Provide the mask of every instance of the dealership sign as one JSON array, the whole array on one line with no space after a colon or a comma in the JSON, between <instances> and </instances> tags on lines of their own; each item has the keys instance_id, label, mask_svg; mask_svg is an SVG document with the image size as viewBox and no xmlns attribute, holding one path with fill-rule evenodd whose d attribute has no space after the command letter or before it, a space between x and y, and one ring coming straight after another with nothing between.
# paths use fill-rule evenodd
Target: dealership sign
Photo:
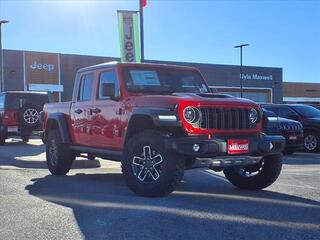
<instances>
[{"instance_id":1,"label":"dealership sign","mask_svg":"<svg viewBox=\"0 0 320 240\"><path fill-rule=\"evenodd\" d=\"M60 72L59 59L59 54L48 53L28 52L24 52L24 72L25 90L35 91L54 92L63 92L63 87L60 83L60 77L59 70Z\"/></svg>"},{"instance_id":2,"label":"dealership sign","mask_svg":"<svg viewBox=\"0 0 320 240\"><path fill-rule=\"evenodd\" d=\"M35 60L31 66L30 64L30 68L34 70L42 70L50 72L53 72L55 68L55 65L54 64L44 63L39 63L36 61Z\"/></svg>"},{"instance_id":3,"label":"dealership sign","mask_svg":"<svg viewBox=\"0 0 320 240\"><path fill-rule=\"evenodd\" d=\"M135 11L118 11L118 21L119 33L120 43L121 61L124 62L140 62L141 60L141 51L139 41L138 19L137 12Z\"/></svg>"},{"instance_id":4,"label":"dealership sign","mask_svg":"<svg viewBox=\"0 0 320 240\"><path fill-rule=\"evenodd\" d=\"M242 74L242 79L245 80L273 80L273 75L261 75L257 74L253 73L255 74ZM241 74L239 75L240 77L241 79Z\"/></svg>"}]
</instances>

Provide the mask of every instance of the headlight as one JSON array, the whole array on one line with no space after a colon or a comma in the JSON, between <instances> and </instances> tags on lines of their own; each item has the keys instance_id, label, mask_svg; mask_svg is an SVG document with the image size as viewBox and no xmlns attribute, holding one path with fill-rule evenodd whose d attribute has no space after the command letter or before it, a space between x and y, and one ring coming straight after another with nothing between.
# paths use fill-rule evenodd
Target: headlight
<instances>
[{"instance_id":1,"label":"headlight","mask_svg":"<svg viewBox=\"0 0 320 240\"><path fill-rule=\"evenodd\" d=\"M200 112L198 108L192 107L188 107L184 109L183 114L186 121L193 124L194 123L198 122L200 118Z\"/></svg>"},{"instance_id":2,"label":"headlight","mask_svg":"<svg viewBox=\"0 0 320 240\"><path fill-rule=\"evenodd\" d=\"M250 122L254 124L255 123L258 121L258 117L259 117L257 110L253 108L252 107L249 111L249 118Z\"/></svg>"}]
</instances>

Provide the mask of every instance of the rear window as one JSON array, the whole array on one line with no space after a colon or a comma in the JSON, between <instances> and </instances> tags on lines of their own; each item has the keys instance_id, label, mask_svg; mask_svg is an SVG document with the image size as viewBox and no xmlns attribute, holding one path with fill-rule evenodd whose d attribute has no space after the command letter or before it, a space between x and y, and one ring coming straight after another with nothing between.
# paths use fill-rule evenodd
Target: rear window
<instances>
[{"instance_id":1,"label":"rear window","mask_svg":"<svg viewBox=\"0 0 320 240\"><path fill-rule=\"evenodd\" d=\"M37 105L39 106L43 106L44 104L49 102L49 98L47 94L37 94L19 93L7 93L5 99L6 100L1 101L1 96L0 98L0 102L4 102L4 107L7 109L17 109L27 104ZM0 104L0 109L1 107L1 103Z\"/></svg>"}]
</instances>

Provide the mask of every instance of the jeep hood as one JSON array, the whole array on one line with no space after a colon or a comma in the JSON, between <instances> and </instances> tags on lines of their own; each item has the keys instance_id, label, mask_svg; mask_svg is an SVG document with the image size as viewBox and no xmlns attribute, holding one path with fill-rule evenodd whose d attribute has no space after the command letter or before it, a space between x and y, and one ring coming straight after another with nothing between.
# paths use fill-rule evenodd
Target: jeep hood
<instances>
[{"instance_id":1,"label":"jeep hood","mask_svg":"<svg viewBox=\"0 0 320 240\"><path fill-rule=\"evenodd\" d=\"M151 95L140 95L130 96L130 98L134 107L151 107L168 108L172 107L176 104L185 103L189 103L194 105L205 106L211 105L220 106L254 106L260 108L257 104L250 100L242 98L237 98L230 95L213 93L195 94L197 93L174 93L170 95L166 94L166 95L157 94Z\"/></svg>"}]
</instances>

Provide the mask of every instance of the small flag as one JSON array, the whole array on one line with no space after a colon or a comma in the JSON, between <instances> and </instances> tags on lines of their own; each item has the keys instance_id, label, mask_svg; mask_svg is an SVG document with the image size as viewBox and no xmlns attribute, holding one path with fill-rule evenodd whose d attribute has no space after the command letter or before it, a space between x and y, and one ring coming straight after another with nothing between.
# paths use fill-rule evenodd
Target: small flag
<instances>
[{"instance_id":1,"label":"small flag","mask_svg":"<svg viewBox=\"0 0 320 240\"><path fill-rule=\"evenodd\" d=\"M147 3L147 0L140 0L141 4L142 7L146 7Z\"/></svg>"}]
</instances>

